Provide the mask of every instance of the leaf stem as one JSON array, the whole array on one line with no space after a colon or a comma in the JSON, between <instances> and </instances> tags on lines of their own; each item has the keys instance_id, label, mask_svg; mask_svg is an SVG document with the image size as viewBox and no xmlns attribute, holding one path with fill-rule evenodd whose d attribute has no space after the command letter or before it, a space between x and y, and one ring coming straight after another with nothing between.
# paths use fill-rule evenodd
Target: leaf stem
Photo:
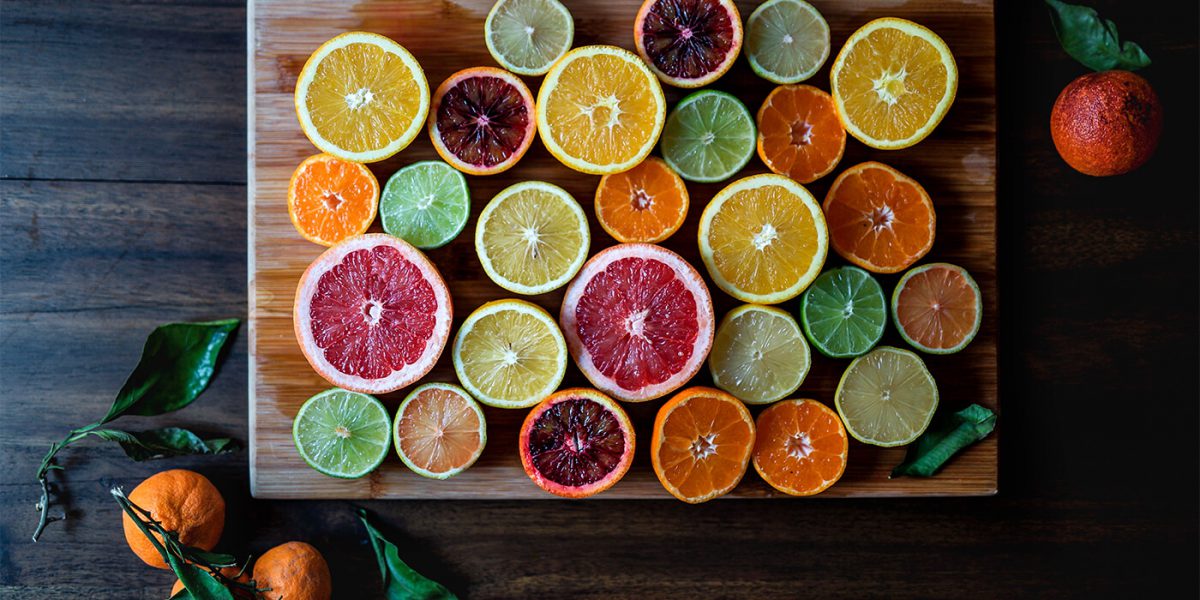
<instances>
[{"instance_id":1,"label":"leaf stem","mask_svg":"<svg viewBox=\"0 0 1200 600\"><path fill-rule=\"evenodd\" d=\"M40 500L35 507L40 513L38 524L32 536L32 540L36 544L48 523L59 520L65 520L66 516L65 511L61 516L52 518L48 516L50 501L50 485L48 479L48 473L52 470L63 470L63 467L53 464L56 454L70 444L87 436L89 432L101 425L101 423L95 423L84 427L72 430L63 440L52 444L49 451L43 459L37 473L37 480L41 489Z\"/></svg>"}]
</instances>

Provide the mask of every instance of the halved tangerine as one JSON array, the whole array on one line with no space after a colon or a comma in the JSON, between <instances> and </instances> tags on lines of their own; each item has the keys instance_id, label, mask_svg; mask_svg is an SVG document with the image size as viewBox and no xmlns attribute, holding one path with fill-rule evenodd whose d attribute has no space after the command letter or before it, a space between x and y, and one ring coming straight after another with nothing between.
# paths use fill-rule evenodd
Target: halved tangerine
<instances>
[{"instance_id":1,"label":"halved tangerine","mask_svg":"<svg viewBox=\"0 0 1200 600\"><path fill-rule=\"evenodd\" d=\"M680 500L693 504L707 501L727 493L736 487L746 472L755 442L755 427L752 417L744 404L729 394L716 389L698 386L683 390L664 404L659 411L655 420L651 445L651 458L654 471L667 491Z\"/></svg>"},{"instance_id":2,"label":"halved tangerine","mask_svg":"<svg viewBox=\"0 0 1200 600\"><path fill-rule=\"evenodd\" d=\"M894 273L904 270L929 252L934 242L936 222L934 207L929 195L919 183L888 165L871 161L853 166L837 177L827 194L823 206L831 243L835 251L849 262L875 273Z\"/></svg>"},{"instance_id":3,"label":"halved tangerine","mask_svg":"<svg viewBox=\"0 0 1200 600\"><path fill-rule=\"evenodd\" d=\"M508 71L491 67L475 67L458 71L441 84L434 93L428 128L435 149L445 161L463 172L474 175L491 175L507 170L517 163L531 145L536 131L536 121L533 96L523 81Z\"/></svg>"},{"instance_id":4,"label":"halved tangerine","mask_svg":"<svg viewBox=\"0 0 1200 600\"><path fill-rule=\"evenodd\" d=\"M633 458L636 434L627 415L617 402L594 389L570 388L552 394L531 410L522 424L519 442L520 454L524 470L534 483L550 493L569 498L582 498L602 492L620 480L628 470Z\"/></svg>"},{"instance_id":5,"label":"halved tangerine","mask_svg":"<svg viewBox=\"0 0 1200 600\"><path fill-rule=\"evenodd\" d=\"M639 54L663 82L677 87L692 88L704 86L721 77L734 63L742 46L743 34L741 18L732 0L645 0L637 15L634 26L635 45Z\"/></svg>"},{"instance_id":6,"label":"halved tangerine","mask_svg":"<svg viewBox=\"0 0 1200 600\"><path fill-rule=\"evenodd\" d=\"M833 170L841 159L845 150L846 134L839 118L831 95L811 85L787 85L777 87L769 94L757 114L758 139L757 148L760 158L774 172L806 184L825 176Z\"/></svg>"},{"instance_id":7,"label":"halved tangerine","mask_svg":"<svg viewBox=\"0 0 1200 600\"><path fill-rule=\"evenodd\" d=\"M688 192L682 178L661 158L649 157L630 170L603 176L597 188L595 198L595 212L601 227L620 243L656 243L665 240L679 229L687 214L689 202Z\"/></svg>"},{"instance_id":8,"label":"halved tangerine","mask_svg":"<svg viewBox=\"0 0 1200 600\"><path fill-rule=\"evenodd\" d=\"M365 233L375 218L379 206L380 187L377 179L365 165L340 159L329 154L318 154L305 159L293 173L289 183L288 196L289 217L299 234L309 241L327 246L331 246L348 238Z\"/></svg>"},{"instance_id":9,"label":"halved tangerine","mask_svg":"<svg viewBox=\"0 0 1200 600\"><path fill-rule=\"evenodd\" d=\"M840 479L846 469L848 450L848 439L846 430L837 413L820 402L808 399L794 399L776 403L760 413L756 422L757 434L753 457L755 469L769 485L782 492L798 496L814 495L827 489Z\"/></svg>"}]
</instances>

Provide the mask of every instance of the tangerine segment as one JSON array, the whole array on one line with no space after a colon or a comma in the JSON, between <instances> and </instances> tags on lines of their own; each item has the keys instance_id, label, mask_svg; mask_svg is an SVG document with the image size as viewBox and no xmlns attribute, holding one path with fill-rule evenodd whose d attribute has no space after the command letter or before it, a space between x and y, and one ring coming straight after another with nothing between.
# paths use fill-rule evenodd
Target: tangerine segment
<instances>
[{"instance_id":1,"label":"tangerine segment","mask_svg":"<svg viewBox=\"0 0 1200 600\"><path fill-rule=\"evenodd\" d=\"M520 78L504 70L490 67L475 67L462 70L450 76L435 92L429 119L429 134L435 149L446 162L465 173L476 175L491 175L507 170L518 162L531 145L536 131L533 97L529 89Z\"/></svg>"},{"instance_id":2,"label":"tangerine segment","mask_svg":"<svg viewBox=\"0 0 1200 600\"><path fill-rule=\"evenodd\" d=\"M819 402L808 399L794 399L776 403L763 411L756 420L757 436L753 456L754 468L770 486L789 495L806 496L817 494L829 488L840 479L846 469L848 450L848 438L846 430L836 412Z\"/></svg>"},{"instance_id":3,"label":"tangerine segment","mask_svg":"<svg viewBox=\"0 0 1200 600\"><path fill-rule=\"evenodd\" d=\"M758 139L757 146L759 156L772 171L806 184L825 176L833 170L841 159L845 149L846 135L831 97L828 93L809 85L778 86L770 93L757 114Z\"/></svg>"},{"instance_id":4,"label":"tangerine segment","mask_svg":"<svg viewBox=\"0 0 1200 600\"><path fill-rule=\"evenodd\" d=\"M519 443L521 459L525 472L538 486L551 493L568 498L579 498L594 495L609 488L624 476L632 462L636 436L627 414L614 400L595 390L570 388L552 394L530 412L522 425Z\"/></svg>"},{"instance_id":5,"label":"tangerine segment","mask_svg":"<svg viewBox=\"0 0 1200 600\"><path fill-rule=\"evenodd\" d=\"M907 272L896 286L892 299L892 311L897 328L906 341L918 349L932 354L949 354L963 349L973 340L981 325L982 309L981 294L977 284L965 269L948 263L936 263L919 266Z\"/></svg>"},{"instance_id":6,"label":"tangerine segment","mask_svg":"<svg viewBox=\"0 0 1200 600\"><path fill-rule=\"evenodd\" d=\"M601 227L620 243L656 243L665 240L678 230L686 216L689 204L688 192L682 178L661 159L653 156L647 158L632 169L602 177L595 194L595 212Z\"/></svg>"},{"instance_id":7,"label":"tangerine segment","mask_svg":"<svg viewBox=\"0 0 1200 600\"><path fill-rule=\"evenodd\" d=\"M831 241L835 251L849 262L876 273L894 273L904 270L929 252L934 242L936 222L934 207L929 195L919 183L889 166L876 162L866 162L847 169L834 181L823 204Z\"/></svg>"},{"instance_id":8,"label":"tangerine segment","mask_svg":"<svg viewBox=\"0 0 1200 600\"><path fill-rule=\"evenodd\" d=\"M480 456L486 444L486 420L478 404L463 390L454 384L430 383L418 387L407 396L398 409L393 432L396 451L404 463L416 473L430 478L445 479L457 474L470 467Z\"/></svg>"},{"instance_id":9,"label":"tangerine segment","mask_svg":"<svg viewBox=\"0 0 1200 600\"><path fill-rule=\"evenodd\" d=\"M289 183L288 198L289 215L296 230L307 240L326 246L331 246L348 238L365 233L376 216L380 193L378 181L368 168L361 164L343 160L328 154L318 154L305 159L294 172Z\"/></svg>"},{"instance_id":10,"label":"tangerine segment","mask_svg":"<svg viewBox=\"0 0 1200 600\"><path fill-rule=\"evenodd\" d=\"M662 406L655 420L651 445L651 457L654 470L660 481L673 496L688 503L700 503L728 493L740 482L748 466L755 439L755 424L745 405L727 393L708 387L694 387L682 391Z\"/></svg>"}]
</instances>

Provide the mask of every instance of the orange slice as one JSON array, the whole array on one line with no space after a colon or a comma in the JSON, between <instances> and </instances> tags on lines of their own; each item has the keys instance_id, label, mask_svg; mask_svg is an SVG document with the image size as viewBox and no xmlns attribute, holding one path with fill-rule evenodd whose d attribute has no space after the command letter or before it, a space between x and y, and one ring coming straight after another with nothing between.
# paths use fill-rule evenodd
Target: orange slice
<instances>
[{"instance_id":1,"label":"orange slice","mask_svg":"<svg viewBox=\"0 0 1200 600\"><path fill-rule=\"evenodd\" d=\"M809 85L787 85L775 88L767 97L757 115L757 148L759 156L772 171L805 184L810 183L830 173L842 158L845 149L846 135L831 97L828 93Z\"/></svg>"},{"instance_id":2,"label":"orange slice","mask_svg":"<svg viewBox=\"0 0 1200 600\"><path fill-rule=\"evenodd\" d=\"M289 215L296 230L307 240L326 246L331 246L348 238L365 233L375 218L379 204L380 188L376 177L362 164L346 161L327 154L319 154L310 157L301 163L294 172L289 183L288 196Z\"/></svg>"},{"instance_id":3,"label":"orange slice","mask_svg":"<svg viewBox=\"0 0 1200 600\"><path fill-rule=\"evenodd\" d=\"M769 485L782 492L797 496L807 496L817 494L827 489L839 480L846 468L848 449L848 435L837 413L820 402L807 399L796 399L779 402L765 409L756 420L757 435L753 456L755 469Z\"/></svg>"},{"instance_id":4,"label":"orange slice","mask_svg":"<svg viewBox=\"0 0 1200 600\"><path fill-rule=\"evenodd\" d=\"M628 171L603 176L595 193L595 213L602 228L620 243L656 243L665 240L679 229L687 214L689 203L688 193L682 178L663 160L656 157L650 157Z\"/></svg>"},{"instance_id":5,"label":"orange slice","mask_svg":"<svg viewBox=\"0 0 1200 600\"><path fill-rule=\"evenodd\" d=\"M932 247L935 235L936 217L931 198L919 183L889 166L876 162L865 162L849 168L834 181L823 204L831 244L836 252L851 263L876 273L895 273L904 270L925 255Z\"/></svg>"},{"instance_id":6,"label":"orange slice","mask_svg":"<svg viewBox=\"0 0 1200 600\"><path fill-rule=\"evenodd\" d=\"M443 383L428 383L415 388L401 403L395 419L393 433L396 452L407 467L422 476L437 479L447 479L469 468L480 456L486 444L486 420L478 404L461 387Z\"/></svg>"},{"instance_id":7,"label":"orange slice","mask_svg":"<svg viewBox=\"0 0 1200 600\"><path fill-rule=\"evenodd\" d=\"M651 444L651 460L658 479L673 496L687 503L700 503L728 493L740 482L747 468L755 441L755 424L745 405L733 396L716 389L704 387L691 387L677 394L661 407L655 420Z\"/></svg>"}]
</instances>

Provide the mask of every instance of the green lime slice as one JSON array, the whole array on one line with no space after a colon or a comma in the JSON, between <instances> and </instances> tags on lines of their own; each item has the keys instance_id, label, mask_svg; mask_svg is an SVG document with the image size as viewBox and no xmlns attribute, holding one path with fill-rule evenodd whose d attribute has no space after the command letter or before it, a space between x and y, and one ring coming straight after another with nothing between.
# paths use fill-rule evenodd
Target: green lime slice
<instances>
[{"instance_id":1,"label":"green lime slice","mask_svg":"<svg viewBox=\"0 0 1200 600\"><path fill-rule=\"evenodd\" d=\"M499 0L491 9L485 22L485 43L491 55L504 68L521 75L544 75L556 61L572 47L574 30L573 18L567 8L556 0Z\"/></svg>"},{"instance_id":2,"label":"green lime slice","mask_svg":"<svg viewBox=\"0 0 1200 600\"><path fill-rule=\"evenodd\" d=\"M694 182L716 182L728 179L744 167L756 151L756 131L752 115L743 103L731 94L712 90L703 90L689 95L679 102L667 119L662 136L662 154L667 163L685 179Z\"/></svg>"},{"instance_id":3,"label":"green lime slice","mask_svg":"<svg viewBox=\"0 0 1200 600\"><path fill-rule=\"evenodd\" d=\"M470 214L470 199L466 179L462 173L442 161L425 161L409 165L394 173L382 191L379 210L384 230L389 234L400 238L422 249L438 248L452 241L464 229Z\"/></svg>"},{"instance_id":4,"label":"green lime slice","mask_svg":"<svg viewBox=\"0 0 1200 600\"><path fill-rule=\"evenodd\" d=\"M859 356L871 350L882 339L887 319L886 300L880 284L866 271L857 267L847 266L823 272L804 293L799 312L800 319L807 338L823 355L833 358L847 358Z\"/></svg>"},{"instance_id":5,"label":"green lime slice","mask_svg":"<svg viewBox=\"0 0 1200 600\"><path fill-rule=\"evenodd\" d=\"M302 405L293 422L293 439L299 454L309 466L321 473L333 477L350 479L362 477L378 467L389 452L392 435L391 420L384 405L372 396L333 387L310 398Z\"/></svg>"},{"instance_id":6,"label":"green lime slice","mask_svg":"<svg viewBox=\"0 0 1200 600\"><path fill-rule=\"evenodd\" d=\"M746 54L752 69L759 76L777 84L793 84L809 79L823 66L830 53L830 33L829 26L817 9L802 0L770 0L756 8L747 21L745 43Z\"/></svg>"}]
</instances>

